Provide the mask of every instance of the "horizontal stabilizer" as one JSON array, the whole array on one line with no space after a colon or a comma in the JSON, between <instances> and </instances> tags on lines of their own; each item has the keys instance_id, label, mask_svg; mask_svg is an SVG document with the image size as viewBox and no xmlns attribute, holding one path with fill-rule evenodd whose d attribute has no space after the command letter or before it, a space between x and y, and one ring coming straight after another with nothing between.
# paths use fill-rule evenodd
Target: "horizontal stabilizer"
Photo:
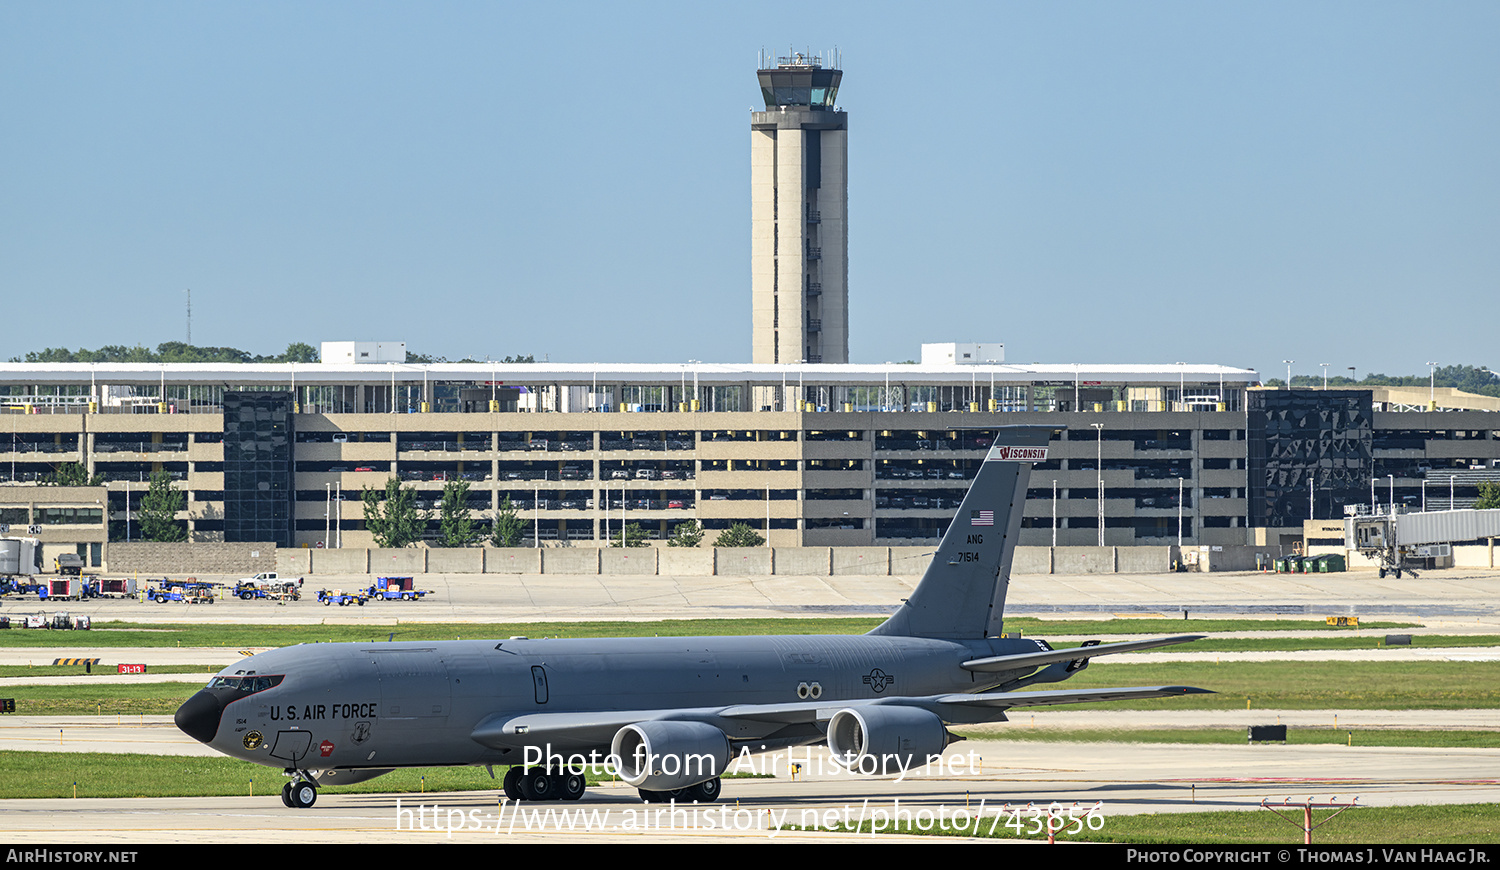
<instances>
[{"instance_id":1,"label":"horizontal stabilizer","mask_svg":"<svg viewBox=\"0 0 1500 870\"><path fill-rule=\"evenodd\" d=\"M1204 638L1206 635L1187 635L1141 641L1125 642L1067 649L1052 650L983 658L963 662L961 667L969 671L982 673L1005 672L1043 666L1057 662L1091 658L1097 656L1143 650L1189 642Z\"/></svg>"}]
</instances>

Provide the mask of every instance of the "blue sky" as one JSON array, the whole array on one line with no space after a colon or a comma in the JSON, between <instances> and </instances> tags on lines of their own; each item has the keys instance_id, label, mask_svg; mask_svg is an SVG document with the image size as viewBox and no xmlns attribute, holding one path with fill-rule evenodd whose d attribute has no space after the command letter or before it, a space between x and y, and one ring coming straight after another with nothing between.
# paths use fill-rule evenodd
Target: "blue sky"
<instances>
[{"instance_id":1,"label":"blue sky","mask_svg":"<svg viewBox=\"0 0 1500 870\"><path fill-rule=\"evenodd\" d=\"M152 345L185 338L185 289L192 288L194 343L276 353L292 341L391 339L449 358L530 353L573 363L749 360L749 109L759 106L754 71L758 51L839 47L845 72L839 103L849 112L851 355L859 363L915 358L922 341L1005 341L1009 362L1222 362L1282 378L1289 357L1296 372L1424 373L1426 360L1500 367L1500 96L1500 5L1492 3L489 3L5 2L0 19L0 289L12 312L0 359L48 346Z\"/></svg>"}]
</instances>

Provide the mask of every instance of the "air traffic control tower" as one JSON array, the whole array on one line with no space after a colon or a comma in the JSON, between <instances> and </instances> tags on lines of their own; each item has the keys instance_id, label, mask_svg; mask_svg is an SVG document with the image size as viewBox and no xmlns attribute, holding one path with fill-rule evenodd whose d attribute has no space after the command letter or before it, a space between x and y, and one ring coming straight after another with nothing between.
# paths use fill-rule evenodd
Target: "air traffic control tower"
<instances>
[{"instance_id":1,"label":"air traffic control tower","mask_svg":"<svg viewBox=\"0 0 1500 870\"><path fill-rule=\"evenodd\" d=\"M822 56L795 54L789 57L763 58L757 73L766 111L752 111L752 257L753 363L847 363L849 359L847 272L847 114L834 106L842 71L824 67Z\"/></svg>"}]
</instances>

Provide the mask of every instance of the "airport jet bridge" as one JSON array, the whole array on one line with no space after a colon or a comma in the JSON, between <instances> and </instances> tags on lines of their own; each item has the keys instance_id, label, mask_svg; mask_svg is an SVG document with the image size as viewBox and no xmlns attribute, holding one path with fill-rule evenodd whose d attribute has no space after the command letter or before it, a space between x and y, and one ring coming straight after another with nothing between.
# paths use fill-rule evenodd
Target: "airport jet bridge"
<instances>
[{"instance_id":1,"label":"airport jet bridge","mask_svg":"<svg viewBox=\"0 0 1500 870\"><path fill-rule=\"evenodd\" d=\"M1346 507L1345 546L1357 550L1364 556L1378 561L1382 579L1390 571L1399 579L1403 570L1410 571L1415 567L1427 567L1428 560L1451 555L1451 543L1500 536L1500 510L1461 510L1406 512L1398 508L1374 514L1364 505Z\"/></svg>"}]
</instances>

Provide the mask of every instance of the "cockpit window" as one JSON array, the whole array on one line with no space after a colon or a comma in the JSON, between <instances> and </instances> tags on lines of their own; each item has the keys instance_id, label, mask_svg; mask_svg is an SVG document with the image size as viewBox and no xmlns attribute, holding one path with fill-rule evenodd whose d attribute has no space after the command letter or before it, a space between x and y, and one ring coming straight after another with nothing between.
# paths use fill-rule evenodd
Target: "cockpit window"
<instances>
[{"instance_id":1,"label":"cockpit window","mask_svg":"<svg viewBox=\"0 0 1500 870\"><path fill-rule=\"evenodd\" d=\"M280 684L284 677L283 675L259 675L255 676L215 676L206 687L212 689L226 689L234 691L242 695L248 695L267 690Z\"/></svg>"}]
</instances>

